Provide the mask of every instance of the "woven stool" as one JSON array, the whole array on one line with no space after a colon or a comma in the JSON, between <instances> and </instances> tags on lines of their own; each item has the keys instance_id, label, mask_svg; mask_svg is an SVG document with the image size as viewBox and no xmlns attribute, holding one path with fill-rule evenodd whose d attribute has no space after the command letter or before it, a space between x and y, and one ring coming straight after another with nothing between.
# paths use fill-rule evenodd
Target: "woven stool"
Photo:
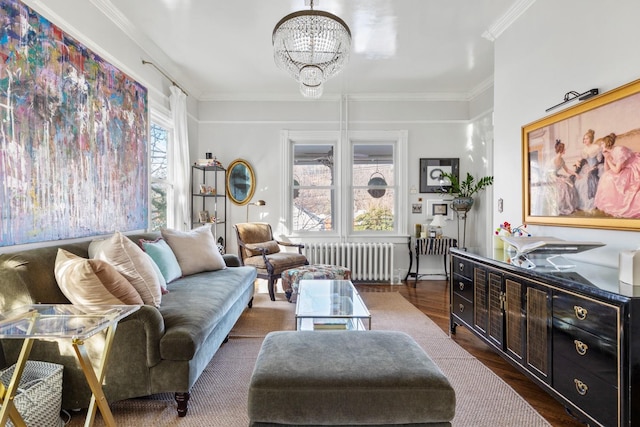
<instances>
[{"instance_id":1,"label":"woven stool","mask_svg":"<svg viewBox=\"0 0 640 427\"><path fill-rule=\"evenodd\" d=\"M446 377L418 344L408 334L394 331L279 331L270 333L266 336L258 356L249 386L248 415L252 426L283 425L393 425L449 426L455 414L455 393Z\"/></svg>"},{"instance_id":2,"label":"woven stool","mask_svg":"<svg viewBox=\"0 0 640 427\"><path fill-rule=\"evenodd\" d=\"M296 302L298 291L299 281L303 279L308 280L351 280L351 271L346 267L323 264L316 264L314 265L308 265L297 267L283 271L281 277L283 290L287 298L291 302Z\"/></svg>"}]
</instances>

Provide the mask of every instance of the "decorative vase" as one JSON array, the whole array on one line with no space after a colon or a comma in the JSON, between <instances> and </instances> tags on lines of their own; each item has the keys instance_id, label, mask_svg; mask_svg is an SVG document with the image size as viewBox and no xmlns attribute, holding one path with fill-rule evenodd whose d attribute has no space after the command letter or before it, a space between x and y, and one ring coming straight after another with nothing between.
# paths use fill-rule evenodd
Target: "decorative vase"
<instances>
[{"instance_id":1,"label":"decorative vase","mask_svg":"<svg viewBox=\"0 0 640 427\"><path fill-rule=\"evenodd\" d=\"M452 204L452 208L453 210L466 212L470 210L473 205L474 201L475 200L471 197L457 197L453 199Z\"/></svg>"}]
</instances>

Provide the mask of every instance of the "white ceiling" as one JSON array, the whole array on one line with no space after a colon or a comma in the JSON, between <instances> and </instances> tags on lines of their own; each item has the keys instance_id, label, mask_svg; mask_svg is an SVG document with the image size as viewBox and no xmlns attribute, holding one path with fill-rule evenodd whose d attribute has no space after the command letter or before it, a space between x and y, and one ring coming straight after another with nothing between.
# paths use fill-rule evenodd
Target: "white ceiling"
<instances>
[{"instance_id":1,"label":"white ceiling","mask_svg":"<svg viewBox=\"0 0 640 427\"><path fill-rule=\"evenodd\" d=\"M314 8L336 14L348 24L352 33L352 53L346 69L325 84L325 96L345 94L367 97L390 97L401 96L469 99L492 84L494 59L492 38L496 37L536 0L314 0ZM309 8L300 0L92 0L147 52L162 52L170 61L159 65L191 95L199 99L260 99L272 97L300 97L297 83L274 64L271 38L274 26L282 17L294 11Z\"/></svg>"}]
</instances>

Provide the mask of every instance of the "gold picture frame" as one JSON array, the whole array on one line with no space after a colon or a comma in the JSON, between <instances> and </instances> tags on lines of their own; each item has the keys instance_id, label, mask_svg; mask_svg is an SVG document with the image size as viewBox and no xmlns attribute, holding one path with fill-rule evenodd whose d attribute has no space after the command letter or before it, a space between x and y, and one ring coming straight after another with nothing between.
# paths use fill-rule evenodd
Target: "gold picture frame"
<instances>
[{"instance_id":1,"label":"gold picture frame","mask_svg":"<svg viewBox=\"0 0 640 427\"><path fill-rule=\"evenodd\" d=\"M640 79L585 101L579 104L522 127L523 209L523 222L527 224L629 230L640 230L640 181L632 178L634 172L640 173L640 116L636 113L640 108Z\"/></svg>"}]
</instances>

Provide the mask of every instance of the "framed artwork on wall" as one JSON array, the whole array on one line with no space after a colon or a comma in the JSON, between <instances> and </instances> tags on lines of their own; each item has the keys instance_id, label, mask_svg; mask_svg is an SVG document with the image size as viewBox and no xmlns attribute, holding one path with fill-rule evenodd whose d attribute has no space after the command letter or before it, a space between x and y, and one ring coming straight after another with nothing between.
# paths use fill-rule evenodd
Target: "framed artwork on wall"
<instances>
[{"instance_id":1,"label":"framed artwork on wall","mask_svg":"<svg viewBox=\"0 0 640 427\"><path fill-rule=\"evenodd\" d=\"M640 229L640 167L640 117L637 113L640 108L640 79L522 127L523 179L523 222L527 224L631 230Z\"/></svg>"},{"instance_id":2,"label":"framed artwork on wall","mask_svg":"<svg viewBox=\"0 0 640 427\"><path fill-rule=\"evenodd\" d=\"M457 177L459 176L459 158L444 158L440 159L422 158L420 160L420 193L446 193L451 184L449 180L442 178L442 174L447 173L451 174Z\"/></svg>"},{"instance_id":3,"label":"framed artwork on wall","mask_svg":"<svg viewBox=\"0 0 640 427\"><path fill-rule=\"evenodd\" d=\"M146 88L31 8L18 0L0 1L0 15L4 31L0 43L0 54L3 60L0 90L2 94L3 116L0 135L0 147L11 147L0 154L0 246L6 246L83 237L111 233L147 229L149 220L148 203L148 96Z\"/></svg>"},{"instance_id":4,"label":"framed artwork on wall","mask_svg":"<svg viewBox=\"0 0 640 427\"><path fill-rule=\"evenodd\" d=\"M439 199L432 199L427 201L427 218L430 219L437 215L442 215L449 220L453 220L453 211L450 206L450 201Z\"/></svg>"}]
</instances>

